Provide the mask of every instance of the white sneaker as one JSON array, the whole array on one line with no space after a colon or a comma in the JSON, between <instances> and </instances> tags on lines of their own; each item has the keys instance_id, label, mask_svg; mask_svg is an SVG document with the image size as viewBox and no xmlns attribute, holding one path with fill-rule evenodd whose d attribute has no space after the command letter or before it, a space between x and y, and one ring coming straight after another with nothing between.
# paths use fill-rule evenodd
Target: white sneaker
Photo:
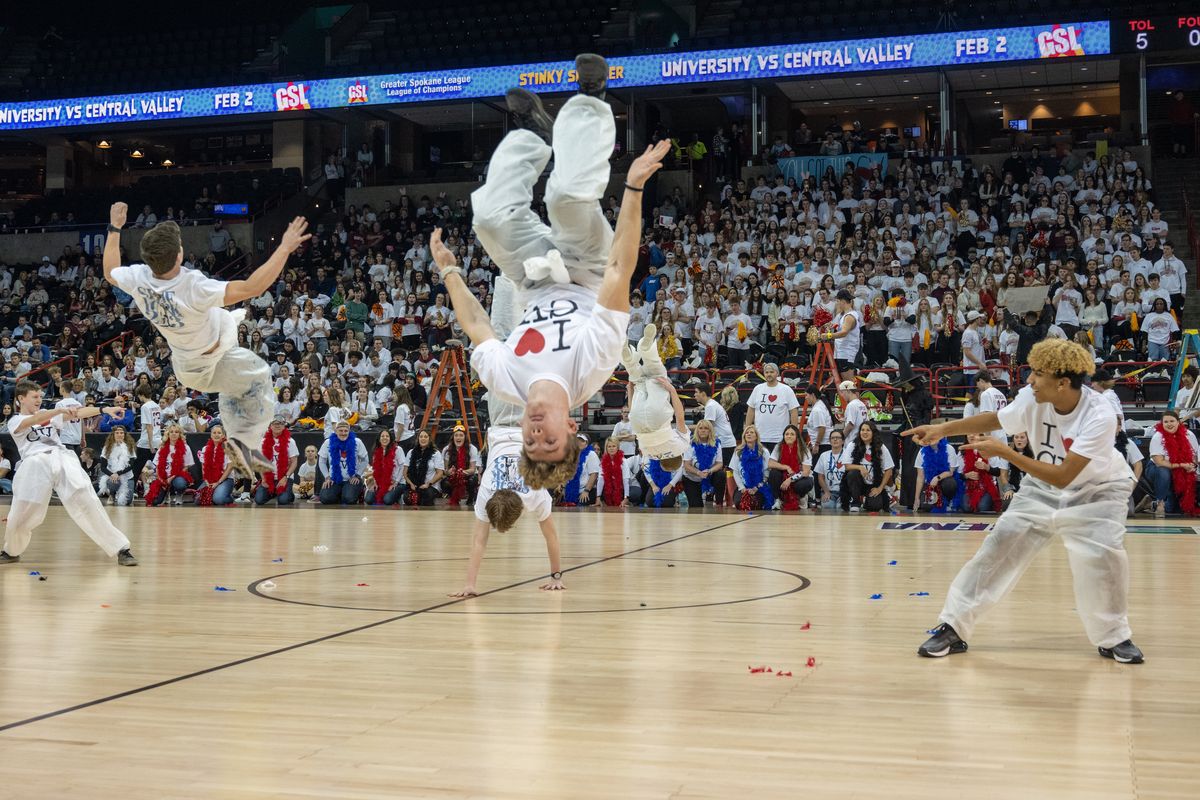
<instances>
[{"instance_id":1,"label":"white sneaker","mask_svg":"<svg viewBox=\"0 0 1200 800\"><path fill-rule=\"evenodd\" d=\"M772 507L772 510L782 510L782 503L780 499L776 499Z\"/></svg>"},{"instance_id":2,"label":"white sneaker","mask_svg":"<svg viewBox=\"0 0 1200 800\"><path fill-rule=\"evenodd\" d=\"M241 503L247 503L251 502L250 494L244 492L238 497L236 502Z\"/></svg>"},{"instance_id":3,"label":"white sneaker","mask_svg":"<svg viewBox=\"0 0 1200 800\"><path fill-rule=\"evenodd\" d=\"M183 505L183 500L181 495L177 495L172 498L171 504L179 506Z\"/></svg>"},{"instance_id":4,"label":"white sneaker","mask_svg":"<svg viewBox=\"0 0 1200 800\"><path fill-rule=\"evenodd\" d=\"M1153 501L1154 516L1157 518L1165 518L1165 501Z\"/></svg>"},{"instance_id":5,"label":"white sneaker","mask_svg":"<svg viewBox=\"0 0 1200 800\"><path fill-rule=\"evenodd\" d=\"M852 513L856 513L861 512L861 507L859 506L853 505L848 509Z\"/></svg>"}]
</instances>

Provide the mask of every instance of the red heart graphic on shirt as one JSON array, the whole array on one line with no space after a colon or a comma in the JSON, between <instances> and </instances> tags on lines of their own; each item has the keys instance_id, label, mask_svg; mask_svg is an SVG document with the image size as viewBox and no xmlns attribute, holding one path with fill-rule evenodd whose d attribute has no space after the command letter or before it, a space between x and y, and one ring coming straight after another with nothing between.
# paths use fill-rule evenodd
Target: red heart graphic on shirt
<instances>
[{"instance_id":1,"label":"red heart graphic on shirt","mask_svg":"<svg viewBox=\"0 0 1200 800\"><path fill-rule=\"evenodd\" d=\"M544 348L545 344L545 340L542 334L535 329L529 327L520 338L515 349L516 356L523 356L529 353L539 354Z\"/></svg>"},{"instance_id":2,"label":"red heart graphic on shirt","mask_svg":"<svg viewBox=\"0 0 1200 800\"><path fill-rule=\"evenodd\" d=\"M776 401L778 396L773 394L774 395L769 395L767 396L767 400L772 403Z\"/></svg>"},{"instance_id":3,"label":"red heart graphic on shirt","mask_svg":"<svg viewBox=\"0 0 1200 800\"><path fill-rule=\"evenodd\" d=\"M1069 452L1073 443L1073 439L1064 437L1063 439L1064 449Z\"/></svg>"}]
</instances>

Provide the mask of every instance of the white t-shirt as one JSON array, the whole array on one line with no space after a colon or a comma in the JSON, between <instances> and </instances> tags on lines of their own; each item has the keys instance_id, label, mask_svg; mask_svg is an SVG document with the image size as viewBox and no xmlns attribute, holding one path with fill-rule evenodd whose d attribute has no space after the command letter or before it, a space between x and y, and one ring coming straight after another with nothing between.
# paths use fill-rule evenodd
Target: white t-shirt
<instances>
[{"instance_id":1,"label":"white t-shirt","mask_svg":"<svg viewBox=\"0 0 1200 800\"><path fill-rule=\"evenodd\" d=\"M140 410L141 427L140 434L136 446L145 449L157 449L162 440L162 410L157 402L150 400L143 404Z\"/></svg>"},{"instance_id":2,"label":"white t-shirt","mask_svg":"<svg viewBox=\"0 0 1200 800\"><path fill-rule=\"evenodd\" d=\"M861 464L867 468L866 481L868 485L874 482L875 476L875 466L872 462L871 448L867 446L864 451ZM881 469L886 473L889 469L894 469L894 461L887 446L880 446ZM843 468L853 463L852 454L854 447L853 442L844 446L839 460Z\"/></svg>"},{"instance_id":3,"label":"white t-shirt","mask_svg":"<svg viewBox=\"0 0 1200 800\"><path fill-rule=\"evenodd\" d=\"M710 396L704 407L704 419L710 421L713 425L718 445L723 448L735 447L737 442L734 436L727 412L723 406Z\"/></svg>"},{"instance_id":4,"label":"white t-shirt","mask_svg":"<svg viewBox=\"0 0 1200 800\"><path fill-rule=\"evenodd\" d=\"M811 468L812 466L812 452L806 449L800 461L801 467L807 466ZM782 442L775 445L769 457L779 463L782 446Z\"/></svg>"},{"instance_id":5,"label":"white t-shirt","mask_svg":"<svg viewBox=\"0 0 1200 800\"><path fill-rule=\"evenodd\" d=\"M979 413L998 412L1008 405L1008 401L1003 392L993 386L981 393L979 409ZM991 433L992 437L1006 443L1007 438L1002 431L997 430Z\"/></svg>"},{"instance_id":6,"label":"white t-shirt","mask_svg":"<svg viewBox=\"0 0 1200 800\"><path fill-rule=\"evenodd\" d=\"M505 342L493 339L476 346L470 363L484 384L499 399L522 405L526 403L530 386L540 380L554 381L567 391L570 408L575 409L591 398L606 382L619 362L629 315L598 306L594 292L572 284L551 286L539 291L531 298L521 321Z\"/></svg>"},{"instance_id":7,"label":"white t-shirt","mask_svg":"<svg viewBox=\"0 0 1200 800\"><path fill-rule=\"evenodd\" d=\"M818 400L809 411L805 424L805 429L808 434L811 447L818 448L829 443L829 435L833 426L833 421L827 406L823 401ZM818 432L819 428L824 428L824 434L821 441L817 441Z\"/></svg>"},{"instance_id":8,"label":"white t-shirt","mask_svg":"<svg viewBox=\"0 0 1200 800\"><path fill-rule=\"evenodd\" d=\"M1032 388L1025 386L1012 402L999 412L999 419L1007 435L1027 432L1031 447L1037 460L1055 464L1063 463L1069 451L1091 459L1066 489L1078 489L1090 483L1102 483L1123 478L1133 479L1131 471L1114 446L1117 420L1111 405L1098 393L1088 387L1083 387L1079 403L1070 415L1060 416L1049 403L1038 403L1034 398ZM1050 487L1052 491L1064 491Z\"/></svg>"},{"instance_id":9,"label":"white t-shirt","mask_svg":"<svg viewBox=\"0 0 1200 800\"><path fill-rule=\"evenodd\" d=\"M836 360L855 361L861 349L862 330L863 324L861 314L854 309L843 314L839 322L839 328L844 328L846 317L852 317L855 323L854 328L845 336L834 340L834 356Z\"/></svg>"},{"instance_id":10,"label":"white t-shirt","mask_svg":"<svg viewBox=\"0 0 1200 800\"><path fill-rule=\"evenodd\" d=\"M843 416L843 426L845 446L846 450L857 435L858 429L867 418L868 409L865 403L859 398L855 398L845 405ZM852 429L845 431L846 425L853 425Z\"/></svg>"},{"instance_id":11,"label":"white t-shirt","mask_svg":"<svg viewBox=\"0 0 1200 800\"><path fill-rule=\"evenodd\" d=\"M80 445L82 440L82 422L78 421L72 422L64 419L61 431L61 440L64 445ZM72 407L79 408L83 406L78 401L73 398L68 397L58 401L53 408L63 408Z\"/></svg>"},{"instance_id":12,"label":"white t-shirt","mask_svg":"<svg viewBox=\"0 0 1200 800\"><path fill-rule=\"evenodd\" d=\"M1149 454L1152 458L1156 456L1162 457L1170 461L1165 445L1164 438L1162 433L1155 431L1150 441L1149 450ZM1192 431L1185 429L1187 439L1192 449L1194 459L1200 455L1200 445Z\"/></svg>"},{"instance_id":13,"label":"white t-shirt","mask_svg":"<svg viewBox=\"0 0 1200 800\"><path fill-rule=\"evenodd\" d=\"M61 440L61 432L63 428L63 417L54 417L42 425L38 426L32 426L21 432L12 436L15 441L22 460L46 452L54 452L65 448ZM33 415L16 414L9 419L7 428L9 432L14 431L20 424L24 420Z\"/></svg>"},{"instance_id":14,"label":"white t-shirt","mask_svg":"<svg viewBox=\"0 0 1200 800\"><path fill-rule=\"evenodd\" d=\"M525 510L533 513L540 523L551 516L552 498L547 490L530 490L519 473L519 464L523 447L523 435L519 427L492 426L488 430L488 462L480 483L474 508L476 519L487 521L486 504L497 491L505 489L514 491L521 497Z\"/></svg>"},{"instance_id":15,"label":"white t-shirt","mask_svg":"<svg viewBox=\"0 0 1200 800\"><path fill-rule=\"evenodd\" d=\"M930 468L927 463L930 458L930 450L923 447L919 453L916 466L922 470L926 481L931 481L938 476L930 473ZM961 470L962 466L962 461L961 457L953 446L947 443L947 464L952 472L957 472Z\"/></svg>"},{"instance_id":16,"label":"white t-shirt","mask_svg":"<svg viewBox=\"0 0 1200 800\"><path fill-rule=\"evenodd\" d=\"M979 370L978 365L967 357L968 351L977 358L979 363L984 363L984 351L982 338L979 332L972 327L968 327L962 331L961 344L963 355L962 363L964 375L975 375Z\"/></svg>"},{"instance_id":17,"label":"white t-shirt","mask_svg":"<svg viewBox=\"0 0 1200 800\"><path fill-rule=\"evenodd\" d=\"M183 270L174 278L167 280L158 279L147 264L136 264L115 269L112 274L113 280L119 288L131 295L139 309L168 342L174 354L184 357L196 356L210 349L221 340L222 316L229 313L223 308L227 283L210 278L196 270Z\"/></svg>"},{"instance_id":18,"label":"white t-shirt","mask_svg":"<svg viewBox=\"0 0 1200 800\"><path fill-rule=\"evenodd\" d=\"M634 436L633 427L631 421L619 420L614 426L612 433L613 438L618 438L625 435ZM627 457L634 455L637 450L637 445L635 440L619 441L619 447L623 454Z\"/></svg>"},{"instance_id":19,"label":"white t-shirt","mask_svg":"<svg viewBox=\"0 0 1200 800\"><path fill-rule=\"evenodd\" d=\"M792 388L779 381L773 388L764 383L757 385L753 390L747 402L747 406L755 411L754 423L758 429L760 439L769 442L777 442L782 441L784 430L790 422L792 410L798 409L800 405Z\"/></svg>"},{"instance_id":20,"label":"white t-shirt","mask_svg":"<svg viewBox=\"0 0 1200 800\"><path fill-rule=\"evenodd\" d=\"M840 460L840 454L836 455L831 450L821 453L817 460L814 472L824 478L827 488L831 494L838 494L845 474L845 469ZM843 447L843 453L847 452Z\"/></svg>"}]
</instances>

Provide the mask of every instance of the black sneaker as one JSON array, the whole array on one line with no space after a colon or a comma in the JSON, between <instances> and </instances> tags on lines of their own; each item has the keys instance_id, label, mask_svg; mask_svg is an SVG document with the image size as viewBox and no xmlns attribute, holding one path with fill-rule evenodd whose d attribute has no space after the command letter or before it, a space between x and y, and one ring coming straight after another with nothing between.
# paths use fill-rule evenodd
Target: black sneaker
<instances>
[{"instance_id":1,"label":"black sneaker","mask_svg":"<svg viewBox=\"0 0 1200 800\"><path fill-rule=\"evenodd\" d=\"M138 561L129 548L127 548L120 551L117 557L117 561L120 566L138 566Z\"/></svg>"},{"instance_id":2,"label":"black sneaker","mask_svg":"<svg viewBox=\"0 0 1200 800\"><path fill-rule=\"evenodd\" d=\"M1145 662L1143 654L1140 650L1132 641L1127 639L1110 649L1108 648L1099 647L1098 651L1101 656L1112 659L1120 663L1131 663L1136 664Z\"/></svg>"},{"instance_id":3,"label":"black sneaker","mask_svg":"<svg viewBox=\"0 0 1200 800\"><path fill-rule=\"evenodd\" d=\"M241 440L230 437L228 441L233 445L234 452L241 463L240 465L245 471L261 473L272 471L275 467L260 450L250 447Z\"/></svg>"},{"instance_id":4,"label":"black sneaker","mask_svg":"<svg viewBox=\"0 0 1200 800\"><path fill-rule=\"evenodd\" d=\"M918 654L923 657L938 658L957 653L965 652L968 648L967 643L960 638L951 625L942 622L934 631L934 635L919 647Z\"/></svg>"},{"instance_id":5,"label":"black sneaker","mask_svg":"<svg viewBox=\"0 0 1200 800\"><path fill-rule=\"evenodd\" d=\"M552 137L553 120L545 110L541 100L537 95L523 88L512 88L506 92L506 103L509 111L512 116L514 125L518 128L531 131L550 145Z\"/></svg>"},{"instance_id":6,"label":"black sneaker","mask_svg":"<svg viewBox=\"0 0 1200 800\"><path fill-rule=\"evenodd\" d=\"M20 556L12 556L5 552L0 550L0 564L16 563L20 561Z\"/></svg>"},{"instance_id":7,"label":"black sneaker","mask_svg":"<svg viewBox=\"0 0 1200 800\"><path fill-rule=\"evenodd\" d=\"M608 65L604 57L596 54L585 53L577 56L575 60L576 71L578 78L579 93L600 99L604 99L609 70Z\"/></svg>"}]
</instances>

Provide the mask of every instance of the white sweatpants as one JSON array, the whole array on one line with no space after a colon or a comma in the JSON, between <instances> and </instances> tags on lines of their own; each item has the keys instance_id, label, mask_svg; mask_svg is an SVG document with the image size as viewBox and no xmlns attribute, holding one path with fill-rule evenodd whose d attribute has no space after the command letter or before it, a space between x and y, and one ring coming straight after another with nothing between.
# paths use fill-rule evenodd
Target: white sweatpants
<instances>
[{"instance_id":1,"label":"white sweatpants","mask_svg":"<svg viewBox=\"0 0 1200 800\"><path fill-rule=\"evenodd\" d=\"M553 248L560 252L573 282L595 291L599 288L611 249L614 232L600 205L610 180L610 161L615 143L615 123L610 105L596 98L577 94L562 107L553 125L553 148L529 130L517 129L507 134L494 152L484 186L471 195L475 231L483 247L504 274L523 290L537 284L525 280L524 260L544 256ZM555 166L548 181L545 198L550 221L548 228L531 208L533 189L553 153Z\"/></svg>"},{"instance_id":2,"label":"white sweatpants","mask_svg":"<svg viewBox=\"0 0 1200 800\"><path fill-rule=\"evenodd\" d=\"M206 393L219 392L219 410L220 420L229 438L239 439L251 448L258 448L274 415L276 398L272 386L269 367L261 358L246 348L234 347L220 355L173 359L175 374L184 386Z\"/></svg>"},{"instance_id":3,"label":"white sweatpants","mask_svg":"<svg viewBox=\"0 0 1200 800\"><path fill-rule=\"evenodd\" d=\"M1127 505L1133 484L1125 480L1102 483L1071 492L1060 491L1027 475L1020 489L974 557L959 572L951 586L939 621L951 624L962 639L969 640L979 617L1011 592L1033 559L1057 533L1066 547L1073 576L1076 607L1090 641L1097 646L1110 648L1132 637L1127 618L1128 560L1123 543Z\"/></svg>"},{"instance_id":4,"label":"white sweatpants","mask_svg":"<svg viewBox=\"0 0 1200 800\"><path fill-rule=\"evenodd\" d=\"M30 542L32 531L44 521L52 491L57 493L64 508L79 527L111 557L131 545L126 536L112 524L76 456L66 449L37 454L22 460L13 481L13 499L8 519L3 550L13 556L22 554Z\"/></svg>"}]
</instances>

